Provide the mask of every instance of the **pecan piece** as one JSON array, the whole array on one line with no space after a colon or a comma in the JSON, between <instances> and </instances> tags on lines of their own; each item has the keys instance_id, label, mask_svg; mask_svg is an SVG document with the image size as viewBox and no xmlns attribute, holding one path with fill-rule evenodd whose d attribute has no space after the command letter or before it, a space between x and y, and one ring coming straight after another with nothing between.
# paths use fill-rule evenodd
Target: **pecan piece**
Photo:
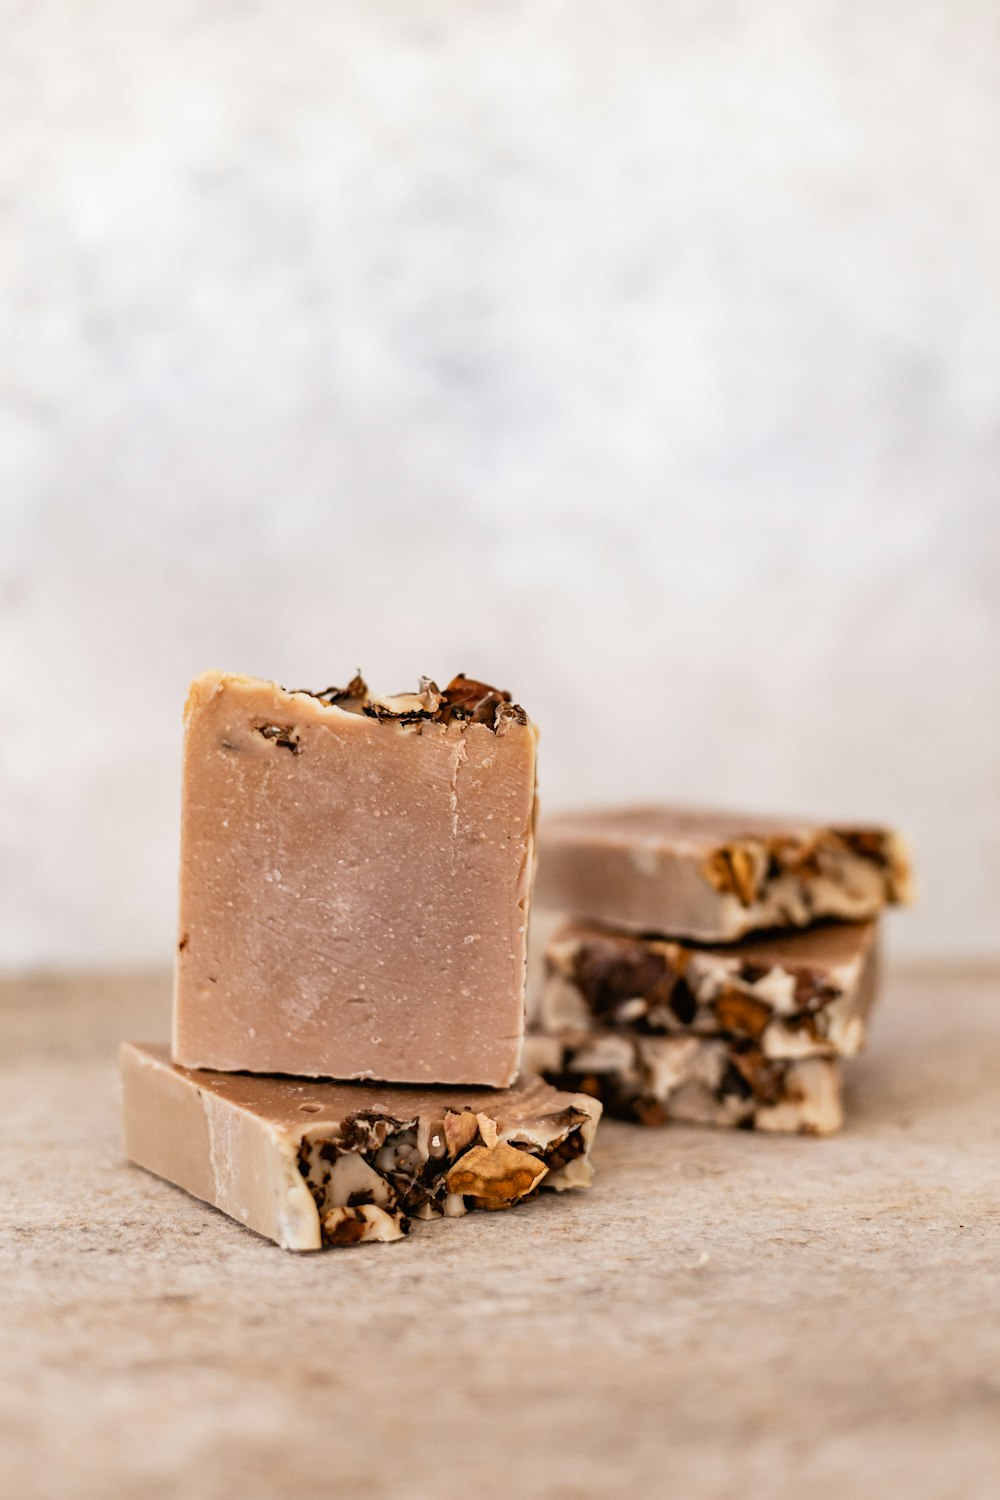
<instances>
[{"instance_id":1,"label":"pecan piece","mask_svg":"<svg viewBox=\"0 0 1000 1500\"><path fill-rule=\"evenodd\" d=\"M767 872L767 858L765 852L760 846L749 843L735 843L714 850L702 864L702 873L712 886L722 894L735 894L743 906L749 906L757 897Z\"/></svg>"},{"instance_id":2,"label":"pecan piece","mask_svg":"<svg viewBox=\"0 0 1000 1500\"><path fill-rule=\"evenodd\" d=\"M456 1112L447 1110L444 1120L444 1130L449 1154L456 1157L472 1145L479 1135L479 1122L477 1116L470 1111Z\"/></svg>"},{"instance_id":3,"label":"pecan piece","mask_svg":"<svg viewBox=\"0 0 1000 1500\"><path fill-rule=\"evenodd\" d=\"M725 989L714 1000L714 1009L721 1029L739 1036L757 1040L772 1016L772 1007L764 1001L734 989Z\"/></svg>"},{"instance_id":4,"label":"pecan piece","mask_svg":"<svg viewBox=\"0 0 1000 1500\"><path fill-rule=\"evenodd\" d=\"M475 1198L478 1207L493 1209L505 1208L530 1193L547 1173L547 1167L535 1157L501 1140L491 1148L481 1145L471 1149L453 1165L447 1175L446 1184L449 1192Z\"/></svg>"}]
</instances>

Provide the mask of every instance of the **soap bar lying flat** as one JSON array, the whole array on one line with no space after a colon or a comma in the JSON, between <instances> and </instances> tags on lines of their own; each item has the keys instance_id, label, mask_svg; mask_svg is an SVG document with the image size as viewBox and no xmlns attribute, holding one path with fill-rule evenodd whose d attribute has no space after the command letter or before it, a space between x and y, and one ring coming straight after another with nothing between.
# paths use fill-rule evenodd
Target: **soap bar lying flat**
<instances>
[{"instance_id":1,"label":"soap bar lying flat","mask_svg":"<svg viewBox=\"0 0 1000 1500\"><path fill-rule=\"evenodd\" d=\"M722 812L653 807L562 814L546 820L539 829L539 867L535 898L539 906L638 930L713 942L734 940L752 931L773 927L806 926L823 916L857 920L875 916L885 905L908 900L910 880L906 851L898 835L885 828L826 826L799 821Z\"/></svg>"},{"instance_id":2,"label":"soap bar lying flat","mask_svg":"<svg viewBox=\"0 0 1000 1500\"><path fill-rule=\"evenodd\" d=\"M412 1218L456 1217L473 1208L503 1209L531 1198L540 1190L586 1187L591 1179L589 1152L602 1107L591 1097L562 1094L537 1078L526 1077L507 1091L411 1089L200 1072L175 1066L162 1045L125 1044L121 1049L126 1151L130 1159L214 1206L287 1249L304 1250L403 1237Z\"/></svg>"},{"instance_id":3,"label":"soap bar lying flat","mask_svg":"<svg viewBox=\"0 0 1000 1500\"><path fill-rule=\"evenodd\" d=\"M460 676L443 693L426 681L418 694L375 700L359 677L343 690L294 693L255 679L207 673L193 684L187 704L183 794L179 950L176 969L173 1057L184 1066L407 1082L507 1086L517 1075L522 1037L527 913L532 872L536 733L523 712L495 690Z\"/></svg>"},{"instance_id":4,"label":"soap bar lying flat","mask_svg":"<svg viewBox=\"0 0 1000 1500\"><path fill-rule=\"evenodd\" d=\"M610 1115L654 1126L673 1121L775 1132L829 1134L842 1124L840 1065L836 1057L813 1056L796 1059L770 1060L753 1044L695 1037L639 1035L595 1028L556 1036L528 1034L525 1041L525 1063L558 1087L583 1091L601 1100Z\"/></svg>"},{"instance_id":5,"label":"soap bar lying flat","mask_svg":"<svg viewBox=\"0 0 1000 1500\"><path fill-rule=\"evenodd\" d=\"M551 1033L601 1027L618 1027L638 1033L719 1036L754 1042L768 1058L791 1058L815 1054L855 1055L864 1044L866 1019L875 995L877 963L876 923L825 923L809 929L749 938L727 947L705 948L666 939L640 937L589 923L569 923L552 938L545 952L546 976L538 999L538 1028Z\"/></svg>"}]
</instances>

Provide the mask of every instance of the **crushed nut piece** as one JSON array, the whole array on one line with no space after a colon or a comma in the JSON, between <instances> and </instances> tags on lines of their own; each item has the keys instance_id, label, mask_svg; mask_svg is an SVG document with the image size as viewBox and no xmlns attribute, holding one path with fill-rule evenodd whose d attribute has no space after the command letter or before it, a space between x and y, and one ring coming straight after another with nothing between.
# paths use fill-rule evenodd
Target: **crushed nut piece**
<instances>
[{"instance_id":1,"label":"crushed nut piece","mask_svg":"<svg viewBox=\"0 0 1000 1500\"><path fill-rule=\"evenodd\" d=\"M531 1192L547 1174L548 1168L536 1158L504 1141L498 1141L494 1147L478 1146L466 1153L448 1172L446 1181L449 1192L471 1197L476 1201L476 1206L491 1209L502 1209Z\"/></svg>"},{"instance_id":2,"label":"crushed nut piece","mask_svg":"<svg viewBox=\"0 0 1000 1500\"><path fill-rule=\"evenodd\" d=\"M772 1016L773 1010L769 1004L735 989L721 991L714 1001L715 1011L721 1030L740 1036L755 1039L761 1035Z\"/></svg>"},{"instance_id":3,"label":"crushed nut piece","mask_svg":"<svg viewBox=\"0 0 1000 1500\"><path fill-rule=\"evenodd\" d=\"M331 687L316 691L305 689L296 689L292 690L315 698L328 705L344 705L354 702L361 702L369 697L369 689L359 669L345 688Z\"/></svg>"},{"instance_id":4,"label":"crushed nut piece","mask_svg":"<svg viewBox=\"0 0 1000 1500\"><path fill-rule=\"evenodd\" d=\"M519 705L512 703L510 694L459 673L442 692L432 678L421 676L418 692L373 697L359 669L346 688L329 687L318 691L303 689L292 690L317 699L328 706L335 706L379 720L418 724L422 720L445 724L459 720L483 724L498 734L505 734L513 724L528 724L527 715Z\"/></svg>"},{"instance_id":5,"label":"crushed nut piece","mask_svg":"<svg viewBox=\"0 0 1000 1500\"><path fill-rule=\"evenodd\" d=\"M479 1133L478 1117L469 1110L458 1113L449 1111L445 1113L444 1126L446 1141L449 1154L454 1158L473 1144Z\"/></svg>"},{"instance_id":6,"label":"crushed nut piece","mask_svg":"<svg viewBox=\"0 0 1000 1500\"><path fill-rule=\"evenodd\" d=\"M265 723L255 725L256 732L260 734L263 738L291 751L295 755L301 753L302 747L300 742L298 729L292 726Z\"/></svg>"},{"instance_id":7,"label":"crushed nut piece","mask_svg":"<svg viewBox=\"0 0 1000 1500\"><path fill-rule=\"evenodd\" d=\"M734 843L714 850L702 866L702 872L716 890L723 894L735 894L743 906L749 906L757 897L767 872L768 862L766 851L758 843Z\"/></svg>"},{"instance_id":8,"label":"crushed nut piece","mask_svg":"<svg viewBox=\"0 0 1000 1500\"><path fill-rule=\"evenodd\" d=\"M372 1204L364 1204L357 1206L340 1206L332 1208L323 1216L322 1227L324 1242L332 1246L350 1245L367 1241L391 1242L403 1238L408 1230L407 1220L400 1215L389 1212Z\"/></svg>"}]
</instances>

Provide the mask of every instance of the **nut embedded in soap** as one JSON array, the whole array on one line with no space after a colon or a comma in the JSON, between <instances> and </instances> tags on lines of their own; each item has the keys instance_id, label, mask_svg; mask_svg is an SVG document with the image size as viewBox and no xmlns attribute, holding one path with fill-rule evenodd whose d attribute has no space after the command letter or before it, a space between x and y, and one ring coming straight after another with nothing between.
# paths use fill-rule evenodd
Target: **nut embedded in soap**
<instances>
[{"instance_id":1,"label":"nut embedded in soap","mask_svg":"<svg viewBox=\"0 0 1000 1500\"><path fill-rule=\"evenodd\" d=\"M578 1090L601 1100L610 1115L653 1126L673 1121L782 1133L825 1135L840 1129L843 1118L839 1059L831 1055L770 1059L754 1043L689 1036L646 1035L616 1030L595 1028L555 1035L529 1034L525 1043L525 1063L557 1087Z\"/></svg>"},{"instance_id":2,"label":"nut embedded in soap","mask_svg":"<svg viewBox=\"0 0 1000 1500\"><path fill-rule=\"evenodd\" d=\"M385 1087L194 1071L171 1064L165 1047L125 1043L121 1051L126 1151L132 1161L177 1185L287 1249L308 1250L402 1239L413 1220L460 1217L472 1208L504 1208L527 1202L540 1190L564 1191L589 1185L589 1153L602 1109L598 1101L558 1091L537 1078L523 1075L514 1089L485 1092Z\"/></svg>"},{"instance_id":3,"label":"nut embedded in soap","mask_svg":"<svg viewBox=\"0 0 1000 1500\"><path fill-rule=\"evenodd\" d=\"M472 1197L476 1206L494 1209L507 1207L532 1191L546 1174L547 1168L543 1162L503 1141L491 1145L485 1144L474 1147L459 1159L450 1170L446 1179L449 1192Z\"/></svg>"},{"instance_id":4,"label":"nut embedded in soap","mask_svg":"<svg viewBox=\"0 0 1000 1500\"><path fill-rule=\"evenodd\" d=\"M823 923L808 929L753 936L726 946L710 947L623 932L591 921L566 924L552 937L545 952L545 975L534 1018L538 1029L552 1034L594 1026L618 1028L640 1034L719 1036L756 1043L769 1058L791 1058L818 1054L851 1056L861 1050L878 977L877 923Z\"/></svg>"},{"instance_id":5,"label":"nut embedded in soap","mask_svg":"<svg viewBox=\"0 0 1000 1500\"><path fill-rule=\"evenodd\" d=\"M517 1074L522 1036L527 915L532 874L536 731L522 710L496 689L460 674L443 691L424 678L417 693L377 699L358 674L346 688L291 692L257 679L208 672L192 685L186 711L179 940L176 973L173 1056L188 1067L402 1082L507 1086Z\"/></svg>"}]
</instances>

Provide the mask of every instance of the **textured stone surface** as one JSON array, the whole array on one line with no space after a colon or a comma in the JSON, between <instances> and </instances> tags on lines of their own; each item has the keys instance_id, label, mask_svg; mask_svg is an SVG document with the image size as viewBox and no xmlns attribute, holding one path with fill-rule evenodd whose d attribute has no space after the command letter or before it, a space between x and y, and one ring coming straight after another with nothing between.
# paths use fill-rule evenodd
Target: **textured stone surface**
<instances>
[{"instance_id":1,"label":"textured stone surface","mask_svg":"<svg viewBox=\"0 0 1000 1500\"><path fill-rule=\"evenodd\" d=\"M306 1493L411 1500L518 1496L579 1500L671 1493L687 1500L801 1500L886 1491L918 1500L989 1496L1000 1464L1000 1072L1000 980L990 973L943 971L894 977L870 1052L851 1069L849 1127L833 1140L763 1139L743 1134L601 1127L594 1192L419 1232L401 1244L293 1258L121 1160L113 1056L120 1037L166 1033L168 984L162 979L6 984L0 991L0 1312L0 1490L20 1500L263 1500Z\"/></svg>"}]
</instances>

